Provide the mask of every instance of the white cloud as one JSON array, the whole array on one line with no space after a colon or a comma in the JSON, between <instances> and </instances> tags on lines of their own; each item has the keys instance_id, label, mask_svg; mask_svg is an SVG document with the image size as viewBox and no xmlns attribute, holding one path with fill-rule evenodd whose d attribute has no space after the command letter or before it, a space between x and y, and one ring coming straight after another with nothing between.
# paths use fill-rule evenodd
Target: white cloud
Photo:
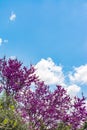
<instances>
[{"instance_id":1,"label":"white cloud","mask_svg":"<svg viewBox=\"0 0 87 130\"><path fill-rule=\"evenodd\" d=\"M67 76L63 71L63 69L62 65L56 65L51 58L47 58L49 59L42 59L35 65L36 71L36 75L38 75L40 79L44 81L47 85L54 86L58 84L63 86L63 87L68 91L66 92L72 96L74 96L78 94L81 94L82 88L83 85L87 85L87 64L79 66L80 67L74 67L72 71L67 72Z\"/></svg>"},{"instance_id":2,"label":"white cloud","mask_svg":"<svg viewBox=\"0 0 87 130\"><path fill-rule=\"evenodd\" d=\"M1 46L3 41L1 37L0 40L0 46Z\"/></svg>"},{"instance_id":3,"label":"white cloud","mask_svg":"<svg viewBox=\"0 0 87 130\"><path fill-rule=\"evenodd\" d=\"M78 94L81 90L81 86L77 86L79 85L75 82L73 83L70 78L72 75L70 74L67 76L66 77L63 71L63 67L60 65L56 65L51 58L47 58L49 59L42 59L35 65L36 71L36 75L40 77L39 78L43 81L48 85L54 86L57 85L61 85L68 91L66 92L72 96L74 96Z\"/></svg>"},{"instance_id":4,"label":"white cloud","mask_svg":"<svg viewBox=\"0 0 87 130\"><path fill-rule=\"evenodd\" d=\"M69 74L70 81L74 83L87 84L87 64L85 65L83 65L79 67L75 67L74 70L74 72Z\"/></svg>"},{"instance_id":5,"label":"white cloud","mask_svg":"<svg viewBox=\"0 0 87 130\"><path fill-rule=\"evenodd\" d=\"M10 21L15 21L16 17L16 14L13 12L11 12L10 18L9 16Z\"/></svg>"},{"instance_id":6,"label":"white cloud","mask_svg":"<svg viewBox=\"0 0 87 130\"><path fill-rule=\"evenodd\" d=\"M77 86L76 84L73 84L69 86L66 88L68 94L72 95L70 96L75 96L76 95L81 91L81 87Z\"/></svg>"},{"instance_id":7,"label":"white cloud","mask_svg":"<svg viewBox=\"0 0 87 130\"><path fill-rule=\"evenodd\" d=\"M62 67L60 64L59 66L54 63L51 58L46 59L48 60L43 59L39 60L41 61L37 63L35 67L37 69L36 72L37 76L38 75L41 80L45 81L46 84L51 85L59 84L62 85L64 84L64 77L62 69Z\"/></svg>"},{"instance_id":8,"label":"white cloud","mask_svg":"<svg viewBox=\"0 0 87 130\"><path fill-rule=\"evenodd\" d=\"M0 40L0 46L4 43L8 43L8 40L3 40L1 37Z\"/></svg>"}]
</instances>

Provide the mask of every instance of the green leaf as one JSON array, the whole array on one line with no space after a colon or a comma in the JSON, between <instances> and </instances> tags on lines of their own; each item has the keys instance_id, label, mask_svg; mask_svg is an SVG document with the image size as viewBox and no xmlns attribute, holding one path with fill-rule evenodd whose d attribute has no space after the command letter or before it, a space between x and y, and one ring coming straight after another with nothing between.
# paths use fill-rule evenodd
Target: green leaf
<instances>
[{"instance_id":1,"label":"green leaf","mask_svg":"<svg viewBox=\"0 0 87 130\"><path fill-rule=\"evenodd\" d=\"M3 122L4 124L8 124L9 121L8 118L5 118Z\"/></svg>"},{"instance_id":2,"label":"green leaf","mask_svg":"<svg viewBox=\"0 0 87 130\"><path fill-rule=\"evenodd\" d=\"M12 111L16 109L15 108L14 105L10 105L10 108Z\"/></svg>"},{"instance_id":3,"label":"green leaf","mask_svg":"<svg viewBox=\"0 0 87 130\"><path fill-rule=\"evenodd\" d=\"M15 121L13 125L13 128L17 126L17 121Z\"/></svg>"}]
</instances>

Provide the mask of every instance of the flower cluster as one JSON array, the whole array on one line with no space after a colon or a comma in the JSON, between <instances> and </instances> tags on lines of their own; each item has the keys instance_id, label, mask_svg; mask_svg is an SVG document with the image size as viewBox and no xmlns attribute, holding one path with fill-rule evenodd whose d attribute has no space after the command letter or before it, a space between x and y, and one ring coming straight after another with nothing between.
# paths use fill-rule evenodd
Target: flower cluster
<instances>
[{"instance_id":1,"label":"flower cluster","mask_svg":"<svg viewBox=\"0 0 87 130\"><path fill-rule=\"evenodd\" d=\"M82 128L83 124L87 121L87 110L85 104L85 98L83 95L82 98L74 97L73 99L68 95L66 90L60 86L58 85L57 85L55 90L53 91L51 91L49 86L45 85L43 81L40 81L34 72L35 72L34 66L30 66L30 69L27 68L22 66L22 63L20 62L16 59L15 60L9 59L8 61L4 58L2 59L0 59L0 77L1 85L0 90L5 90L7 94L12 95L16 101L18 105L17 106L17 110L16 110L21 116L24 122L29 124L29 130L42 130L40 129L47 130L55 130L59 127L60 123L64 123L64 125L70 126L71 130L74 130Z\"/></svg>"},{"instance_id":2,"label":"flower cluster","mask_svg":"<svg viewBox=\"0 0 87 130\"><path fill-rule=\"evenodd\" d=\"M33 66L31 64L30 69L29 69L25 67L26 66L22 67L22 63L16 59L12 60L14 59L9 59L7 62L6 58L2 58L4 59L0 59L0 78L1 84L8 94L10 93L14 93L13 94L19 90L26 86L30 86L33 81L34 83L37 79L36 75L34 73L35 70Z\"/></svg>"},{"instance_id":3,"label":"flower cluster","mask_svg":"<svg viewBox=\"0 0 87 130\"><path fill-rule=\"evenodd\" d=\"M76 97L73 99L71 99L69 95L68 96L66 90L60 86L56 86L56 91L55 89L52 93L49 88L49 87L44 84L44 82L39 82L35 84L38 85L34 87L36 87L34 91L31 91L31 89L26 90L24 93L22 92L19 93L19 97L18 100L19 104L23 104L19 106L19 111L22 117L25 121L26 122L31 122L30 128L32 125L32 129L36 130L40 130L41 126L44 125L47 130L55 130L58 126L61 123L65 123L63 124L71 126L71 129L74 130L81 128L83 124L87 119L87 111L85 105L84 107L85 102L85 98L83 96L82 99Z\"/></svg>"}]
</instances>

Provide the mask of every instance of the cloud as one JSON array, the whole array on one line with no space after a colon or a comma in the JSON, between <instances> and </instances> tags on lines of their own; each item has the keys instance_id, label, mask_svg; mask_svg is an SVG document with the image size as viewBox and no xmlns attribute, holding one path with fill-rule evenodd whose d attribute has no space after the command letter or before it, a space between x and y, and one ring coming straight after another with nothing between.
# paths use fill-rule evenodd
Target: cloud
<instances>
[{"instance_id":1,"label":"cloud","mask_svg":"<svg viewBox=\"0 0 87 130\"><path fill-rule=\"evenodd\" d=\"M0 40L0 46L1 46L3 41L1 37Z\"/></svg>"},{"instance_id":2,"label":"cloud","mask_svg":"<svg viewBox=\"0 0 87 130\"><path fill-rule=\"evenodd\" d=\"M87 80L87 75L86 77L87 71L87 65L81 66L77 68L73 68L75 69L71 72L67 72L70 74L65 75L64 71L63 73L63 69L62 65L56 65L51 58L46 58L48 59L42 59L35 65L36 71L36 75L40 77L39 78L43 81L48 85L52 86L59 85L63 86L67 91L67 93L71 95L72 96L74 96L81 92L81 85L82 84L78 85L77 81L81 82L85 82L86 84ZM73 75L72 73L75 71L75 72Z\"/></svg>"},{"instance_id":3,"label":"cloud","mask_svg":"<svg viewBox=\"0 0 87 130\"><path fill-rule=\"evenodd\" d=\"M87 63L86 65L82 65L79 67L74 67L74 72L69 74L69 78L71 82L75 83L79 83L83 85L86 84L87 84Z\"/></svg>"},{"instance_id":4,"label":"cloud","mask_svg":"<svg viewBox=\"0 0 87 130\"><path fill-rule=\"evenodd\" d=\"M66 88L68 94L72 95L70 96L75 96L76 95L81 91L81 87L77 86L76 84L73 84L69 86Z\"/></svg>"},{"instance_id":5,"label":"cloud","mask_svg":"<svg viewBox=\"0 0 87 130\"><path fill-rule=\"evenodd\" d=\"M16 14L13 12L11 12L11 14L9 18L10 21L15 21L16 17Z\"/></svg>"},{"instance_id":6,"label":"cloud","mask_svg":"<svg viewBox=\"0 0 87 130\"><path fill-rule=\"evenodd\" d=\"M37 63L35 67L37 69L36 72L37 76L38 75L40 79L44 81L46 84L50 85L54 85L58 84L63 85L64 83L64 76L62 71L62 67L60 64L59 66L54 63L51 58L46 59L48 60L43 59L39 60L41 61Z\"/></svg>"},{"instance_id":7,"label":"cloud","mask_svg":"<svg viewBox=\"0 0 87 130\"><path fill-rule=\"evenodd\" d=\"M8 43L8 40L7 39L3 40L4 39L0 38L0 46L4 43Z\"/></svg>"},{"instance_id":8,"label":"cloud","mask_svg":"<svg viewBox=\"0 0 87 130\"><path fill-rule=\"evenodd\" d=\"M81 94L82 89L83 85L87 85L87 64L79 66L80 67L74 67L72 71L68 71L67 74L67 75L64 73L62 65L56 65L51 58L46 58L48 59L42 59L35 65L36 71L36 75L48 85L52 86L59 85L63 86L67 91L67 93L71 95L71 96L75 96L76 95Z\"/></svg>"}]
</instances>

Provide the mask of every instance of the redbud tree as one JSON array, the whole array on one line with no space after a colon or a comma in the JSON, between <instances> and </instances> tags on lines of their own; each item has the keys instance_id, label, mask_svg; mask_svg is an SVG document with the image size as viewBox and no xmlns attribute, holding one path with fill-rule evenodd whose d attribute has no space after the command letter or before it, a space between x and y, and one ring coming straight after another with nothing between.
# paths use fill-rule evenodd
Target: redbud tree
<instances>
[{"instance_id":1,"label":"redbud tree","mask_svg":"<svg viewBox=\"0 0 87 130\"><path fill-rule=\"evenodd\" d=\"M34 66L31 65L29 69L22 64L21 62L16 59L10 59L6 60L5 56L4 58L0 59L0 89L1 93L3 91L8 95L6 96L11 96L17 103L16 112L19 113L22 119L25 123L29 125L29 130L56 130L62 122L65 126L70 126L70 129L73 130L78 130L82 128L87 119L87 110L85 104L85 98L82 94L82 98L78 98L78 97L71 98L70 95L68 95L66 90L62 87L58 85L56 85L56 89L53 91L51 91L49 86L48 86L42 81L40 81L39 77L36 76Z\"/></svg>"}]
</instances>

